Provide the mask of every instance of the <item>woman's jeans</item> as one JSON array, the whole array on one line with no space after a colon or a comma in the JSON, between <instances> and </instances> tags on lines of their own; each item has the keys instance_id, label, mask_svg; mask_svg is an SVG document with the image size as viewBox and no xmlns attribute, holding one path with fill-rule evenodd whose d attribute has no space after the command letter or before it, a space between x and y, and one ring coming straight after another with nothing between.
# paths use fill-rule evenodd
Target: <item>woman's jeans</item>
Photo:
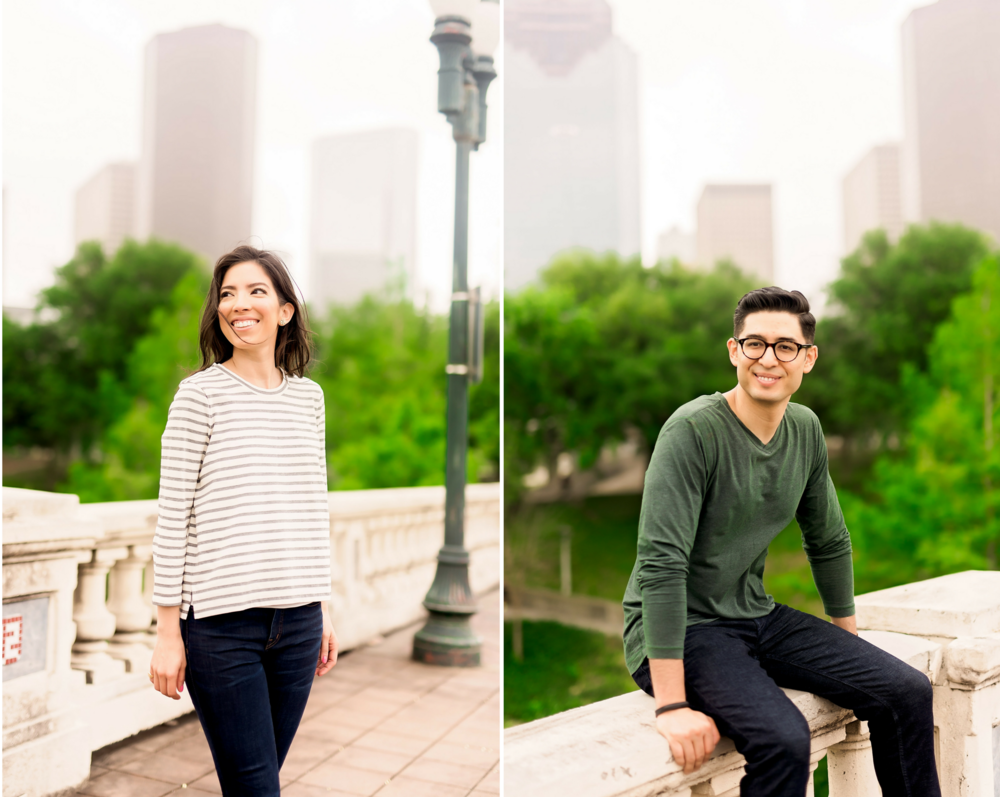
<instances>
[{"instance_id":1,"label":"woman's jeans","mask_svg":"<svg viewBox=\"0 0 1000 797\"><path fill-rule=\"evenodd\" d=\"M322 611L319 602L289 609L255 608L198 619L193 606L180 626L187 656L186 684L211 749L224 797L279 797L279 772L305 709L317 665L322 633Z\"/></svg>"},{"instance_id":2,"label":"woman's jeans","mask_svg":"<svg viewBox=\"0 0 1000 797\"><path fill-rule=\"evenodd\" d=\"M748 620L716 620L686 628L684 666L686 697L691 707L713 718L721 735L730 737L747 761L740 791L741 797L805 797L809 775L810 730L804 717L779 686L818 694L868 722L876 775L884 797L939 797L940 791L935 763L932 688L928 678L910 665L852 634L817 617L777 604L768 616ZM641 689L652 695L648 659L632 676Z\"/></svg>"}]
</instances>

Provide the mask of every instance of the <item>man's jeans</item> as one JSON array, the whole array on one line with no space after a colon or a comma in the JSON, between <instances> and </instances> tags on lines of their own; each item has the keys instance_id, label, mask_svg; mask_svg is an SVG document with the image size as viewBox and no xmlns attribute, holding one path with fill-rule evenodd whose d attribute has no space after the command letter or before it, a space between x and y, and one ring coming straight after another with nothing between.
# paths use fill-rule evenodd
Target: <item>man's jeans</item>
<instances>
[{"instance_id":1,"label":"man's jeans","mask_svg":"<svg viewBox=\"0 0 1000 797\"><path fill-rule=\"evenodd\" d=\"M747 761L740 793L742 797L804 797L809 777L810 733L806 719L778 687L810 691L854 712L856 717L869 723L875 771L884 797L939 797L940 791L935 763L931 684L926 676L899 659L820 618L777 604L768 616L749 620L718 620L688 627L685 638L684 663L686 695L691 707L713 718L721 735L730 737ZM632 676L643 691L653 694L647 659Z\"/></svg>"},{"instance_id":2,"label":"man's jeans","mask_svg":"<svg viewBox=\"0 0 1000 797\"><path fill-rule=\"evenodd\" d=\"M279 772L305 709L317 665L322 633L322 611L319 602L289 609L255 608L198 619L192 606L187 620L180 623L187 657L186 684L209 743L224 797L279 797Z\"/></svg>"}]
</instances>

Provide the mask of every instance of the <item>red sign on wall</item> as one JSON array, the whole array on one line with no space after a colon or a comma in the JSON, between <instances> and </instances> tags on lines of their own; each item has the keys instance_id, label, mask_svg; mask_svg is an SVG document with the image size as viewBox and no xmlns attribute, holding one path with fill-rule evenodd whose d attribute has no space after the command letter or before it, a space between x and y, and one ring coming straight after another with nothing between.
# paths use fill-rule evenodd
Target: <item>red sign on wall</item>
<instances>
[{"instance_id":1,"label":"red sign on wall","mask_svg":"<svg viewBox=\"0 0 1000 797\"><path fill-rule=\"evenodd\" d=\"M2 636L3 642L2 653L4 666L15 663L21 658L22 647L23 615L17 615L3 618L3 631Z\"/></svg>"}]
</instances>

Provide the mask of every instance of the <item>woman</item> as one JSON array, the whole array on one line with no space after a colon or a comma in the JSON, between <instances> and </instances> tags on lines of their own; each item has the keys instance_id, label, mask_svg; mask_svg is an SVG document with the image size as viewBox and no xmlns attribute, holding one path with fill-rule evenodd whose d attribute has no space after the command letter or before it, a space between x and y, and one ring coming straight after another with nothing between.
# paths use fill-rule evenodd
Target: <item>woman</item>
<instances>
[{"instance_id":1,"label":"woman","mask_svg":"<svg viewBox=\"0 0 1000 797\"><path fill-rule=\"evenodd\" d=\"M301 718L315 676L325 675L337 660L337 643L327 607L331 580L325 448L324 398L321 388L303 375L310 358L310 332L285 264L274 254L243 245L217 261L201 325L202 368L179 384L163 436L158 520L153 549L157 638L149 678L160 693L178 700L185 681L207 737L224 795L279 796L279 772Z\"/></svg>"}]
</instances>

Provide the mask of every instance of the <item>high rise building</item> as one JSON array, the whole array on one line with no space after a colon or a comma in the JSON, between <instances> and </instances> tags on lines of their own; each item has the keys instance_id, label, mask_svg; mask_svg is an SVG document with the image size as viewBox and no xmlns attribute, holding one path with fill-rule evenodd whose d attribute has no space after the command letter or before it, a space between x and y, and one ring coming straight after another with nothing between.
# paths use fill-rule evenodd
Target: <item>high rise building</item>
<instances>
[{"instance_id":1,"label":"high rise building","mask_svg":"<svg viewBox=\"0 0 1000 797\"><path fill-rule=\"evenodd\" d=\"M682 264L689 267L695 264L696 256L696 238L694 234L685 232L675 225L668 230L663 232L658 236L657 249L657 260L667 262L676 259Z\"/></svg>"},{"instance_id":2,"label":"high rise building","mask_svg":"<svg viewBox=\"0 0 1000 797\"><path fill-rule=\"evenodd\" d=\"M893 143L873 147L844 178L842 185L845 243L845 252L849 253L855 250L865 232L875 229L884 229L892 241L897 240L903 230L900 181L899 146Z\"/></svg>"},{"instance_id":3,"label":"high rise building","mask_svg":"<svg viewBox=\"0 0 1000 797\"><path fill-rule=\"evenodd\" d=\"M740 184L720 185L705 185L697 207L696 261L703 267L710 267L720 260L729 259L747 273L754 275L767 285L771 284L774 272L772 202L771 186L767 184Z\"/></svg>"},{"instance_id":4,"label":"high rise building","mask_svg":"<svg viewBox=\"0 0 1000 797\"><path fill-rule=\"evenodd\" d=\"M394 128L327 136L315 142L312 149L311 176L311 269L310 304L323 309L330 303L343 304L355 302L367 293L378 292L393 282L411 297L416 275L416 230L418 133L409 129Z\"/></svg>"},{"instance_id":5,"label":"high rise building","mask_svg":"<svg viewBox=\"0 0 1000 797\"><path fill-rule=\"evenodd\" d=\"M583 247L599 251L613 250L626 257L640 252L640 207L637 58L631 49L613 34L610 8L606 0L507 0L504 7L505 55L505 288L515 290L532 281L554 254L566 248Z\"/></svg>"},{"instance_id":6,"label":"high rise building","mask_svg":"<svg viewBox=\"0 0 1000 797\"><path fill-rule=\"evenodd\" d=\"M111 258L125 237L135 237L136 164L128 162L107 164L77 190L74 205L74 239L76 244L90 240L100 241L107 257Z\"/></svg>"},{"instance_id":7,"label":"high rise building","mask_svg":"<svg viewBox=\"0 0 1000 797\"><path fill-rule=\"evenodd\" d=\"M212 261L250 237L251 231L256 101L257 42L249 33L215 24L156 35L147 45L145 55L143 138L138 184L137 236L142 239L151 236L181 244Z\"/></svg>"},{"instance_id":8,"label":"high rise building","mask_svg":"<svg viewBox=\"0 0 1000 797\"><path fill-rule=\"evenodd\" d=\"M910 12L902 27L904 98L904 137L901 163L904 219L909 222L945 221L961 223L983 231L1000 241L1000 45L1000 3L995 0L943 0Z\"/></svg>"}]
</instances>

